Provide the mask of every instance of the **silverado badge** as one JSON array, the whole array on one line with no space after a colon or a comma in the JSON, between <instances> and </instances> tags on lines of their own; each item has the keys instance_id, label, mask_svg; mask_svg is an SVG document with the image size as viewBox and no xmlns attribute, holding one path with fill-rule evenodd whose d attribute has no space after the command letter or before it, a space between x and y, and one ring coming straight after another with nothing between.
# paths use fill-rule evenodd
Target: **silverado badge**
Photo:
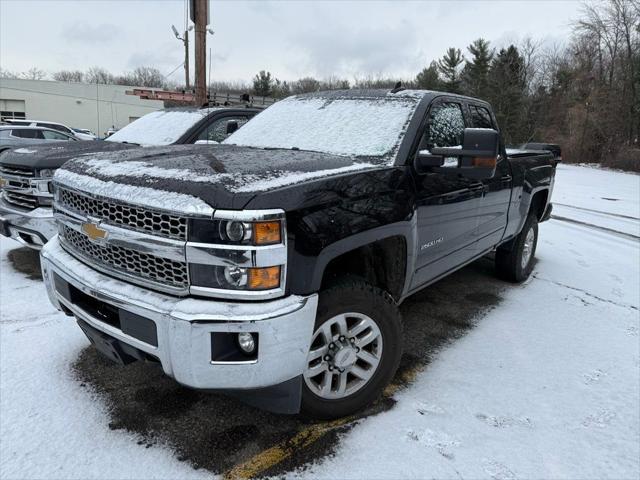
<instances>
[{"instance_id":1,"label":"silverado badge","mask_svg":"<svg viewBox=\"0 0 640 480\"><path fill-rule=\"evenodd\" d=\"M99 242L105 240L109 233L105 230L100 228L97 222L96 223L90 222L92 223L82 223L82 231L88 236L90 240Z\"/></svg>"}]
</instances>

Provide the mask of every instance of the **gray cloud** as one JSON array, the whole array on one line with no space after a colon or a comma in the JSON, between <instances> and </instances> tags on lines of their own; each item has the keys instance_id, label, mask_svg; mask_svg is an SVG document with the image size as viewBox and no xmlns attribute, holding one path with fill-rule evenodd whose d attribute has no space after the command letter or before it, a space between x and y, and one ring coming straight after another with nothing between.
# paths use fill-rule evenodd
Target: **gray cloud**
<instances>
[{"instance_id":1,"label":"gray cloud","mask_svg":"<svg viewBox=\"0 0 640 480\"><path fill-rule=\"evenodd\" d=\"M63 29L61 34L64 39L71 43L77 43L79 42L91 44L103 44L111 42L122 33L122 29L116 25L110 24L106 24L92 25L86 22L78 22L66 25Z\"/></svg>"},{"instance_id":2,"label":"gray cloud","mask_svg":"<svg viewBox=\"0 0 640 480\"><path fill-rule=\"evenodd\" d=\"M301 51L302 55L307 58L308 68L318 75L323 76L333 74L346 75L352 72L360 72L372 74L385 73L399 69L414 68L419 56L416 48L417 40L415 30L405 20L396 24L373 27L359 27L345 28L338 25L326 26L320 29L300 33L291 38L291 44Z\"/></svg>"}]
</instances>

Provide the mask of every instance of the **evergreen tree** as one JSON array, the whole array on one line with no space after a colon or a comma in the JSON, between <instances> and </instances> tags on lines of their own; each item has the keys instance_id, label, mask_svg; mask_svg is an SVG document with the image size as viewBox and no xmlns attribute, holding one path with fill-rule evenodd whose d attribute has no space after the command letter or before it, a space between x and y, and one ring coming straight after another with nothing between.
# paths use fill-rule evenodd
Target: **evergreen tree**
<instances>
[{"instance_id":1,"label":"evergreen tree","mask_svg":"<svg viewBox=\"0 0 640 480\"><path fill-rule=\"evenodd\" d=\"M442 85L445 91L453 93L461 93L461 84L459 70L459 66L463 63L464 59L460 49L449 48L446 53L438 62L438 68L443 78Z\"/></svg>"},{"instance_id":2,"label":"evergreen tree","mask_svg":"<svg viewBox=\"0 0 640 480\"><path fill-rule=\"evenodd\" d=\"M438 72L438 65L436 61L432 61L429 66L424 68L416 77L415 81L417 88L421 89L434 90L439 90L441 85Z\"/></svg>"},{"instance_id":3,"label":"evergreen tree","mask_svg":"<svg viewBox=\"0 0 640 480\"><path fill-rule=\"evenodd\" d=\"M466 48L472 56L471 60L466 60L464 68L462 72L462 89L465 94L479 98L486 98L488 94L488 76L491 63L494 55L489 46L489 42L480 37Z\"/></svg>"},{"instance_id":4,"label":"evergreen tree","mask_svg":"<svg viewBox=\"0 0 640 480\"><path fill-rule=\"evenodd\" d=\"M272 77L270 72L262 70L257 74L256 74L253 80L253 86L254 94L258 96L270 96L272 92L273 86L273 82Z\"/></svg>"},{"instance_id":5,"label":"evergreen tree","mask_svg":"<svg viewBox=\"0 0 640 480\"><path fill-rule=\"evenodd\" d=\"M504 136L507 143L519 143L527 140L523 131L524 124L523 120L523 104L526 97L526 88L524 70L524 60L515 46L511 45L506 49L501 49L492 62L489 74L489 92L488 99L492 104L496 113L497 120L503 131Z\"/></svg>"}]
</instances>

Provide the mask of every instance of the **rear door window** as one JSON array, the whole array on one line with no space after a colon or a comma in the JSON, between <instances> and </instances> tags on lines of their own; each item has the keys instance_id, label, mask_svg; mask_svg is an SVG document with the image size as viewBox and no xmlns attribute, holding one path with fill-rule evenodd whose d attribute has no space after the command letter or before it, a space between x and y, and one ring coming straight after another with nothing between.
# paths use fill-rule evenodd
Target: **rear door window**
<instances>
[{"instance_id":1,"label":"rear door window","mask_svg":"<svg viewBox=\"0 0 640 480\"><path fill-rule=\"evenodd\" d=\"M34 129L25 128L23 129L16 129L12 130L12 136L20 138L33 139L43 139L42 131Z\"/></svg>"},{"instance_id":2,"label":"rear door window","mask_svg":"<svg viewBox=\"0 0 640 480\"><path fill-rule=\"evenodd\" d=\"M495 129L495 126L492 120L491 114L487 108L481 106L473 105L469 105L470 112L471 116L471 123L472 128L484 128Z\"/></svg>"}]
</instances>

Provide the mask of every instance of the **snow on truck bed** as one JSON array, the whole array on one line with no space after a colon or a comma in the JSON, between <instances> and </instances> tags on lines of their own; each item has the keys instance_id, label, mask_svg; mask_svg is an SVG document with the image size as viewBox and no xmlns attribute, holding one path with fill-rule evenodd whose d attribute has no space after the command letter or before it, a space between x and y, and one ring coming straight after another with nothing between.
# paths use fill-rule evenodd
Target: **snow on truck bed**
<instances>
[{"instance_id":1,"label":"snow on truck bed","mask_svg":"<svg viewBox=\"0 0 640 480\"><path fill-rule=\"evenodd\" d=\"M396 395L397 405L389 411L363 420L344 436L334 457L328 457L309 470L288 475L303 478L476 478L506 480L521 478L619 479L640 477L640 346L639 341L640 271L640 247L637 239L570 221L551 220L541 226L534 276L523 285L506 288L503 301L478 321L478 326L439 353L411 387ZM0 478L211 478L211 474L177 461L169 447L137 445L138 438L122 430L110 430L108 413L102 398L81 387L70 372L70 366L88 342L74 322L48 305L43 284L15 271L8 259L8 251L20 245L2 237L0 275ZM553 199L569 205L639 218L640 183L637 176L571 166L560 166ZM618 201L600 200L615 196Z\"/></svg>"}]
</instances>

